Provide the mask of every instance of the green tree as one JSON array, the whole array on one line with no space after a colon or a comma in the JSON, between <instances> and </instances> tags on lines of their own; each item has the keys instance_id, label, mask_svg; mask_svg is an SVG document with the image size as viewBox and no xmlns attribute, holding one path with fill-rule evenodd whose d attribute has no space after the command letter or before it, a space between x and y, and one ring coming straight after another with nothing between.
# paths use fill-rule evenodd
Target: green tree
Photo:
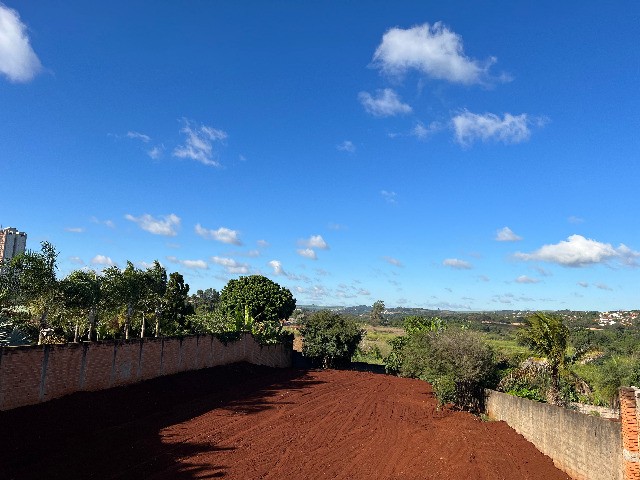
<instances>
[{"instance_id":1,"label":"green tree","mask_svg":"<svg viewBox=\"0 0 640 480\"><path fill-rule=\"evenodd\" d=\"M167 271L156 259L152 266L148 267L144 272L145 292L143 300L143 316L141 330L141 338L144 337L145 329L145 325L144 312L152 312L155 319L155 325L154 334L157 338L160 334L160 328L164 311L164 299L167 288Z\"/></svg>"},{"instance_id":2,"label":"green tree","mask_svg":"<svg viewBox=\"0 0 640 480\"><path fill-rule=\"evenodd\" d=\"M37 318L38 344L43 344L50 331L49 318L51 311L60 306L60 286L56 276L57 267L56 262L58 253L50 242L41 242L41 252L28 251L11 259L8 267L8 296L18 303L26 305Z\"/></svg>"},{"instance_id":3,"label":"green tree","mask_svg":"<svg viewBox=\"0 0 640 480\"><path fill-rule=\"evenodd\" d=\"M557 404L562 403L559 394L559 385L560 371L565 365L567 357L569 330L564 324L561 317L554 315L537 312L525 320L524 325L517 333L519 343L528 347L537 355L547 359L551 380L551 385L547 394L549 403Z\"/></svg>"},{"instance_id":4,"label":"green tree","mask_svg":"<svg viewBox=\"0 0 640 480\"><path fill-rule=\"evenodd\" d=\"M187 316L193 312L192 308L187 301L188 299L189 285L185 284L183 276L178 271L170 274L164 297L164 315L169 326L169 330L174 334L183 335L190 333L187 322Z\"/></svg>"},{"instance_id":5,"label":"green tree","mask_svg":"<svg viewBox=\"0 0 640 480\"><path fill-rule=\"evenodd\" d=\"M66 308L79 312L87 317L89 328L87 338L90 342L95 339L96 326L98 319L98 313L100 305L102 301L102 279L95 271L75 270L61 281L61 288L64 304ZM76 326L76 333L74 337L74 341L78 341L78 329Z\"/></svg>"},{"instance_id":6,"label":"green tree","mask_svg":"<svg viewBox=\"0 0 640 480\"><path fill-rule=\"evenodd\" d=\"M220 314L230 322L234 324L238 315L245 316L245 309L249 309L247 314L252 318L257 328L268 330L275 328L279 329L280 321L289 318L295 309L296 302L291 293L288 289L277 284L266 277L259 275L253 275L230 280L220 293L218 308Z\"/></svg>"},{"instance_id":7,"label":"green tree","mask_svg":"<svg viewBox=\"0 0 640 480\"><path fill-rule=\"evenodd\" d=\"M109 267L103 271L103 276L105 284L105 295L108 299L111 308L117 312L124 308L124 325L123 327L125 339L129 339L132 322L134 316L146 294L146 281L144 272L136 268L129 260L125 269L121 270L116 266Z\"/></svg>"},{"instance_id":8,"label":"green tree","mask_svg":"<svg viewBox=\"0 0 640 480\"><path fill-rule=\"evenodd\" d=\"M378 299L373 305L370 314L370 324L374 326L383 324L384 320L383 312L385 311L385 306L384 301Z\"/></svg>"},{"instance_id":9,"label":"green tree","mask_svg":"<svg viewBox=\"0 0 640 480\"><path fill-rule=\"evenodd\" d=\"M326 310L322 310L315 313L305 320L300 331L303 338L303 355L311 359L314 364L327 368L338 367L348 364L365 334L365 330L354 320L345 316Z\"/></svg>"},{"instance_id":10,"label":"green tree","mask_svg":"<svg viewBox=\"0 0 640 480\"><path fill-rule=\"evenodd\" d=\"M214 311L220 299L220 293L211 287L204 290L198 289L196 293L190 296L189 301L193 306L196 314L209 313Z\"/></svg>"}]
</instances>

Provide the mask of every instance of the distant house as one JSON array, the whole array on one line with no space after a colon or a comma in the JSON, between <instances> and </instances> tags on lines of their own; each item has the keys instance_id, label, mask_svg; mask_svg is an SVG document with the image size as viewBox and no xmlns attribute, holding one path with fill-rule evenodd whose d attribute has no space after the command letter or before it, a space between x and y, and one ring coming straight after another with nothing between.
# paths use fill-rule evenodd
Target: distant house
<instances>
[{"instance_id":1,"label":"distant house","mask_svg":"<svg viewBox=\"0 0 640 480\"><path fill-rule=\"evenodd\" d=\"M0 230L0 261L5 260L9 260L14 257L25 252L27 235L25 232L21 232L12 227L7 227Z\"/></svg>"}]
</instances>

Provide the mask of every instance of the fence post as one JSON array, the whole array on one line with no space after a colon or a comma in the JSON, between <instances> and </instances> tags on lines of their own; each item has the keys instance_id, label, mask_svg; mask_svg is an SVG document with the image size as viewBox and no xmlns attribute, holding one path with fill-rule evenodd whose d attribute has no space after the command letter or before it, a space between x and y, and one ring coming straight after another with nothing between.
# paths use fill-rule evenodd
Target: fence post
<instances>
[{"instance_id":1,"label":"fence post","mask_svg":"<svg viewBox=\"0 0 640 480\"><path fill-rule=\"evenodd\" d=\"M640 390L633 387L622 387L620 390L620 412L623 450L624 476L624 480L640 480L640 468L639 421L639 406L637 401L640 394Z\"/></svg>"}]
</instances>

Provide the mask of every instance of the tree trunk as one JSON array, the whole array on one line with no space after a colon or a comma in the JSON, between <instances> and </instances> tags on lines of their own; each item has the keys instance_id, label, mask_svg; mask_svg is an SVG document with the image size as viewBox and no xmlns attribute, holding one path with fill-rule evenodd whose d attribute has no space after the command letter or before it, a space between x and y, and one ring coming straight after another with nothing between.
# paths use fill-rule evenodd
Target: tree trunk
<instances>
[{"instance_id":1,"label":"tree trunk","mask_svg":"<svg viewBox=\"0 0 640 480\"><path fill-rule=\"evenodd\" d=\"M74 338L73 342L76 343L78 342L79 332L79 322L76 322L75 328L74 331Z\"/></svg>"},{"instance_id":2,"label":"tree trunk","mask_svg":"<svg viewBox=\"0 0 640 480\"><path fill-rule=\"evenodd\" d=\"M142 320L141 331L140 338L144 338L145 330L145 316L143 311L142 316Z\"/></svg>"},{"instance_id":3,"label":"tree trunk","mask_svg":"<svg viewBox=\"0 0 640 480\"><path fill-rule=\"evenodd\" d=\"M156 308L155 315L155 338L159 337L160 331L160 321L162 313L162 311L160 308Z\"/></svg>"},{"instance_id":4,"label":"tree trunk","mask_svg":"<svg viewBox=\"0 0 640 480\"><path fill-rule=\"evenodd\" d=\"M39 332L38 345L44 344L43 343L43 342L45 338L44 331L46 328L46 323L48 312L48 308L45 308L39 320Z\"/></svg>"},{"instance_id":5,"label":"tree trunk","mask_svg":"<svg viewBox=\"0 0 640 480\"><path fill-rule=\"evenodd\" d=\"M131 319L133 313L133 309L131 305L128 305L127 308L125 319L125 329L124 327L125 333L125 340L129 340L129 334Z\"/></svg>"},{"instance_id":6,"label":"tree trunk","mask_svg":"<svg viewBox=\"0 0 640 480\"><path fill-rule=\"evenodd\" d=\"M89 316L89 324L88 341L92 341L93 339L93 333L95 332L96 326L96 320L97 314L96 309L97 308L93 307L90 309Z\"/></svg>"}]
</instances>

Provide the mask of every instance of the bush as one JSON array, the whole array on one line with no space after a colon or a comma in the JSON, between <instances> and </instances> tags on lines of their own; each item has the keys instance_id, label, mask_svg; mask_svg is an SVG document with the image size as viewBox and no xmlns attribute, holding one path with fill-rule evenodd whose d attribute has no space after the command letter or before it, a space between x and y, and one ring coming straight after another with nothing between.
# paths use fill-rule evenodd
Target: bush
<instances>
[{"instance_id":1,"label":"bush","mask_svg":"<svg viewBox=\"0 0 640 480\"><path fill-rule=\"evenodd\" d=\"M324 310L315 313L303 323L300 333L303 337L303 355L309 358L314 365L326 368L340 367L349 363L363 337L365 332L356 321L331 311Z\"/></svg>"},{"instance_id":2,"label":"bush","mask_svg":"<svg viewBox=\"0 0 640 480\"><path fill-rule=\"evenodd\" d=\"M440 403L453 403L460 408L471 410L479 410L483 400L483 389L494 385L496 378L496 367L492 350L476 333L463 330L447 330L443 331L419 331L407 337L406 343L401 352L400 375L419 378L427 381L432 384L435 393Z\"/></svg>"}]
</instances>

